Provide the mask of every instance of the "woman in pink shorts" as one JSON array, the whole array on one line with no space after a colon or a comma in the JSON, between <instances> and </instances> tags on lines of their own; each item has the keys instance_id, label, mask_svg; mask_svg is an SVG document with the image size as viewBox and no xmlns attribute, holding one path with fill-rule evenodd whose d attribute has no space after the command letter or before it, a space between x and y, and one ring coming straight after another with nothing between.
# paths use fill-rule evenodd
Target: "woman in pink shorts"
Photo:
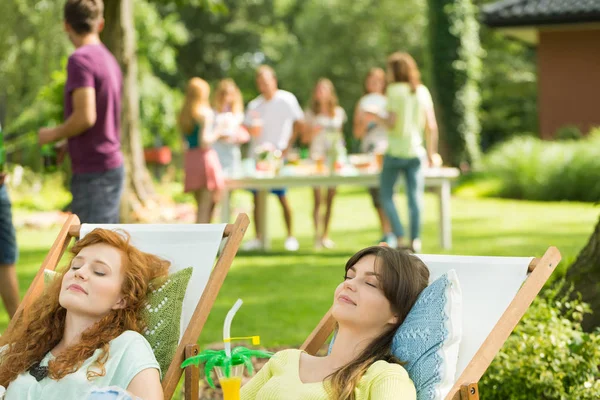
<instances>
[{"instance_id":1,"label":"woman in pink shorts","mask_svg":"<svg viewBox=\"0 0 600 400\"><path fill-rule=\"evenodd\" d=\"M216 151L211 147L216 138L213 132L214 114L209 103L210 88L207 82L199 78L193 78L188 82L185 101L178 119L179 128L184 135L184 168L185 174L184 191L193 193L198 206L196 223L207 223L211 221L215 206L219 200L224 186L224 179L222 170Z\"/></svg>"}]
</instances>

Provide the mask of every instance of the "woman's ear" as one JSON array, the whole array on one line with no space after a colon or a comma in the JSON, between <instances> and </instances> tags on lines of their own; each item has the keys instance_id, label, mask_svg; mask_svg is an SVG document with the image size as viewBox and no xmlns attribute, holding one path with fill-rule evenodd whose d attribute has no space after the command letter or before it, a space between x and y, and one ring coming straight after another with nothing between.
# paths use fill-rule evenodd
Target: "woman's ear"
<instances>
[{"instance_id":1,"label":"woman's ear","mask_svg":"<svg viewBox=\"0 0 600 400\"><path fill-rule=\"evenodd\" d=\"M399 323L400 319L398 315L393 315L388 322L389 324L393 325L397 325Z\"/></svg>"},{"instance_id":2,"label":"woman's ear","mask_svg":"<svg viewBox=\"0 0 600 400\"><path fill-rule=\"evenodd\" d=\"M120 297L119 299L112 308L113 310L124 309L126 306L127 308L127 299L126 301L125 297Z\"/></svg>"}]
</instances>

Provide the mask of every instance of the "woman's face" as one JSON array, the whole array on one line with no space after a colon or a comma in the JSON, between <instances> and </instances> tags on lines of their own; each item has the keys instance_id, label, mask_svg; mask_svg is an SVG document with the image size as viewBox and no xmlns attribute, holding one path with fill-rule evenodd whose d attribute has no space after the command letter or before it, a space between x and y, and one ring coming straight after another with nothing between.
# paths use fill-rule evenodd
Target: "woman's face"
<instances>
[{"instance_id":1,"label":"woman's face","mask_svg":"<svg viewBox=\"0 0 600 400\"><path fill-rule=\"evenodd\" d=\"M223 90L222 94L223 98L223 105L231 107L236 99L235 95L236 97L235 89L232 87L227 87Z\"/></svg>"},{"instance_id":2,"label":"woman's face","mask_svg":"<svg viewBox=\"0 0 600 400\"><path fill-rule=\"evenodd\" d=\"M83 316L100 319L112 311L125 307L122 291L123 280L122 261L122 252L108 244L98 243L83 248L72 261L70 268L65 274L62 283L59 298L60 305L68 311Z\"/></svg>"},{"instance_id":3,"label":"woman's face","mask_svg":"<svg viewBox=\"0 0 600 400\"><path fill-rule=\"evenodd\" d=\"M315 99L319 101L325 101L329 100L331 96L331 91L327 84L321 83L319 83L315 88Z\"/></svg>"},{"instance_id":4,"label":"woman's face","mask_svg":"<svg viewBox=\"0 0 600 400\"><path fill-rule=\"evenodd\" d=\"M375 267L376 255L366 255L347 271L344 281L336 288L332 312L333 316L340 325L349 325L378 334L388 328L390 324L396 324L398 319L392 309L390 302L384 295L379 277Z\"/></svg>"},{"instance_id":5,"label":"woman's face","mask_svg":"<svg viewBox=\"0 0 600 400\"><path fill-rule=\"evenodd\" d=\"M385 81L380 74L371 74L367 79L365 84L367 92L370 93L379 93L383 94L385 85Z\"/></svg>"}]
</instances>

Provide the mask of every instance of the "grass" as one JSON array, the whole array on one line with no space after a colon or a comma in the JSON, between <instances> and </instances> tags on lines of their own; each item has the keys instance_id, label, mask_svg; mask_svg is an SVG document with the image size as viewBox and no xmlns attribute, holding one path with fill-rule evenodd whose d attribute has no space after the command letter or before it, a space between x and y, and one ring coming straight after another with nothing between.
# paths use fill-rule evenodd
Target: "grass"
<instances>
[{"instance_id":1,"label":"grass","mask_svg":"<svg viewBox=\"0 0 600 400\"><path fill-rule=\"evenodd\" d=\"M273 239L273 250L268 253L238 253L204 329L200 341L201 345L219 341L225 314L238 297L244 299L244 305L238 313L231 329L235 336L260 334L264 346L297 346L301 344L331 304L334 289L342 279L343 266L350 255L359 249L377 242L380 234L368 193L358 189L343 189L336 199L331 235L337 246L333 251L314 251L311 217L312 199L309 189L294 189L290 198L294 213L295 230L302 249L294 254L283 250L283 220L276 199L270 195L268 209L272 214L269 222ZM454 197L452 202L453 250L446 252L438 244L437 199L427 194L423 236L424 252L473 255L512 256L540 256L549 245L557 246L564 256L558 274L570 263L585 244L598 218L599 209L590 204L561 202L557 203ZM45 230L22 229L18 231L20 258L18 266L21 293L24 294L56 235L60 227ZM251 213L251 195L238 191L234 196L234 210ZM4 330L8 322L6 313L0 308L0 331ZM405 198L401 195L398 199L402 216L406 216ZM254 237L252 225L246 238Z\"/></svg>"}]
</instances>

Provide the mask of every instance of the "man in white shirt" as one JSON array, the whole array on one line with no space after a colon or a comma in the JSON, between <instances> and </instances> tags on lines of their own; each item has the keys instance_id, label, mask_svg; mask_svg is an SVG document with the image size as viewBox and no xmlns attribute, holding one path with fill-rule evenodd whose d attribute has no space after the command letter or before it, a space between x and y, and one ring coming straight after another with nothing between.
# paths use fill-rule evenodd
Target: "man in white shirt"
<instances>
[{"instance_id":1,"label":"man in white shirt","mask_svg":"<svg viewBox=\"0 0 600 400\"><path fill-rule=\"evenodd\" d=\"M271 67L264 65L257 69L256 76L256 83L261 94L248 104L245 120L245 124L251 135L250 151L253 155L257 146L268 144L285 154L303 127L304 114L295 96L290 92L278 89L277 78L275 72ZM290 251L296 251L299 247L297 239L293 236L292 225L292 215L290 206L287 200L286 189L274 189L272 193L277 195L282 207L287 230L287 238L285 242L285 248ZM248 250L261 248L262 241L261 234L262 230L258 223L261 219L257 205L258 195L254 190L254 213L256 238L246 243L244 248Z\"/></svg>"}]
</instances>

